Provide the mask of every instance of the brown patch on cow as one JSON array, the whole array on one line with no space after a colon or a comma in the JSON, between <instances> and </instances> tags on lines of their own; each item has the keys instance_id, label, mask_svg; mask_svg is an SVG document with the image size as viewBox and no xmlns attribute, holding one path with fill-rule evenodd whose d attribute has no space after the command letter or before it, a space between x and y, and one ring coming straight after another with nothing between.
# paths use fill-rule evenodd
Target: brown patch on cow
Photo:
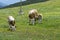
<instances>
[{"instance_id":1,"label":"brown patch on cow","mask_svg":"<svg viewBox=\"0 0 60 40\"><path fill-rule=\"evenodd\" d=\"M15 25L15 21L9 21L9 25L15 26L13 25Z\"/></svg>"}]
</instances>

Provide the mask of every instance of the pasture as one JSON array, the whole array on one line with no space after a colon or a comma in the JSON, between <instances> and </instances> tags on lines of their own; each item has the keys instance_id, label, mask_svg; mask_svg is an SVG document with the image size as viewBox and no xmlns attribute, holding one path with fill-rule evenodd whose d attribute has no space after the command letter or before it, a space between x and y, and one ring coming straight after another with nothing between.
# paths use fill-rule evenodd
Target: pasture
<instances>
[{"instance_id":1,"label":"pasture","mask_svg":"<svg viewBox=\"0 0 60 40\"><path fill-rule=\"evenodd\" d=\"M20 9L20 7L16 7L10 8L0 9L0 40L60 40L60 0L49 0L47 1L38 3L26 5L21 7L23 7L24 14L22 15L18 15L18 13ZM34 8L38 10L38 12L43 14L43 19L42 24L40 24L36 22L36 25L29 25L28 20L28 13L30 9L34 9ZM16 24L17 28L16 26L16 31L13 32L9 31L8 30L8 25L7 18L10 14L11 15L16 19Z\"/></svg>"}]
</instances>

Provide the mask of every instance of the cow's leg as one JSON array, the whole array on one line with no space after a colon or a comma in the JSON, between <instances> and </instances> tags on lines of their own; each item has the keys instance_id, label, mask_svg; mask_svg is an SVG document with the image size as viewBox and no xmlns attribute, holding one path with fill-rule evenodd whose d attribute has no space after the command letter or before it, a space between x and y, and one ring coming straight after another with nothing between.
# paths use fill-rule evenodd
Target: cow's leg
<instances>
[{"instance_id":1,"label":"cow's leg","mask_svg":"<svg viewBox=\"0 0 60 40\"><path fill-rule=\"evenodd\" d=\"M12 26L12 31L15 31L16 30L15 26Z\"/></svg>"},{"instance_id":2,"label":"cow's leg","mask_svg":"<svg viewBox=\"0 0 60 40\"><path fill-rule=\"evenodd\" d=\"M40 14L38 17L38 23L42 23L42 16Z\"/></svg>"},{"instance_id":3,"label":"cow's leg","mask_svg":"<svg viewBox=\"0 0 60 40\"><path fill-rule=\"evenodd\" d=\"M34 25L35 23L35 19L33 18L34 19L29 19L29 24L30 24Z\"/></svg>"},{"instance_id":4,"label":"cow's leg","mask_svg":"<svg viewBox=\"0 0 60 40\"><path fill-rule=\"evenodd\" d=\"M31 19L31 24L34 25L35 23L35 19L33 19L35 18Z\"/></svg>"},{"instance_id":5,"label":"cow's leg","mask_svg":"<svg viewBox=\"0 0 60 40\"><path fill-rule=\"evenodd\" d=\"M9 24L9 30L12 31L12 26L13 25Z\"/></svg>"}]
</instances>

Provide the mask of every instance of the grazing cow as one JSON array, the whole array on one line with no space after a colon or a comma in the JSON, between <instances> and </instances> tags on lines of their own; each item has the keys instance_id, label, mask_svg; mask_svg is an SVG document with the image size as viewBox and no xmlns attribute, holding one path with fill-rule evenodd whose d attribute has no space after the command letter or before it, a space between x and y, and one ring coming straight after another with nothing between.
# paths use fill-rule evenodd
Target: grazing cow
<instances>
[{"instance_id":1,"label":"grazing cow","mask_svg":"<svg viewBox=\"0 0 60 40\"><path fill-rule=\"evenodd\" d=\"M40 24L42 21L42 14L38 14L37 10L35 9L33 9L29 11L29 23L34 25L36 21L37 19Z\"/></svg>"},{"instance_id":2,"label":"grazing cow","mask_svg":"<svg viewBox=\"0 0 60 40\"><path fill-rule=\"evenodd\" d=\"M13 16L8 16L8 20L9 26L9 30L14 31L17 29L14 27L16 27L15 24L15 20Z\"/></svg>"}]
</instances>

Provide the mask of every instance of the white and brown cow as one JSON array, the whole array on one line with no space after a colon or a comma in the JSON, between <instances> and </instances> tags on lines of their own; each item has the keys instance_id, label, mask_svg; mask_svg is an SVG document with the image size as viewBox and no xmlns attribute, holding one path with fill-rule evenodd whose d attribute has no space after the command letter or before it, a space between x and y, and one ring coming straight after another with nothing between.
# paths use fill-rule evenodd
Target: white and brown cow
<instances>
[{"instance_id":1,"label":"white and brown cow","mask_svg":"<svg viewBox=\"0 0 60 40\"><path fill-rule=\"evenodd\" d=\"M29 11L29 23L34 25L36 21L37 19L40 24L42 21L42 14L38 14L38 11L35 9L33 9Z\"/></svg>"},{"instance_id":2,"label":"white and brown cow","mask_svg":"<svg viewBox=\"0 0 60 40\"><path fill-rule=\"evenodd\" d=\"M15 24L15 20L13 16L8 16L8 20L9 26L9 30L14 31L17 29L14 27L16 27Z\"/></svg>"}]
</instances>

